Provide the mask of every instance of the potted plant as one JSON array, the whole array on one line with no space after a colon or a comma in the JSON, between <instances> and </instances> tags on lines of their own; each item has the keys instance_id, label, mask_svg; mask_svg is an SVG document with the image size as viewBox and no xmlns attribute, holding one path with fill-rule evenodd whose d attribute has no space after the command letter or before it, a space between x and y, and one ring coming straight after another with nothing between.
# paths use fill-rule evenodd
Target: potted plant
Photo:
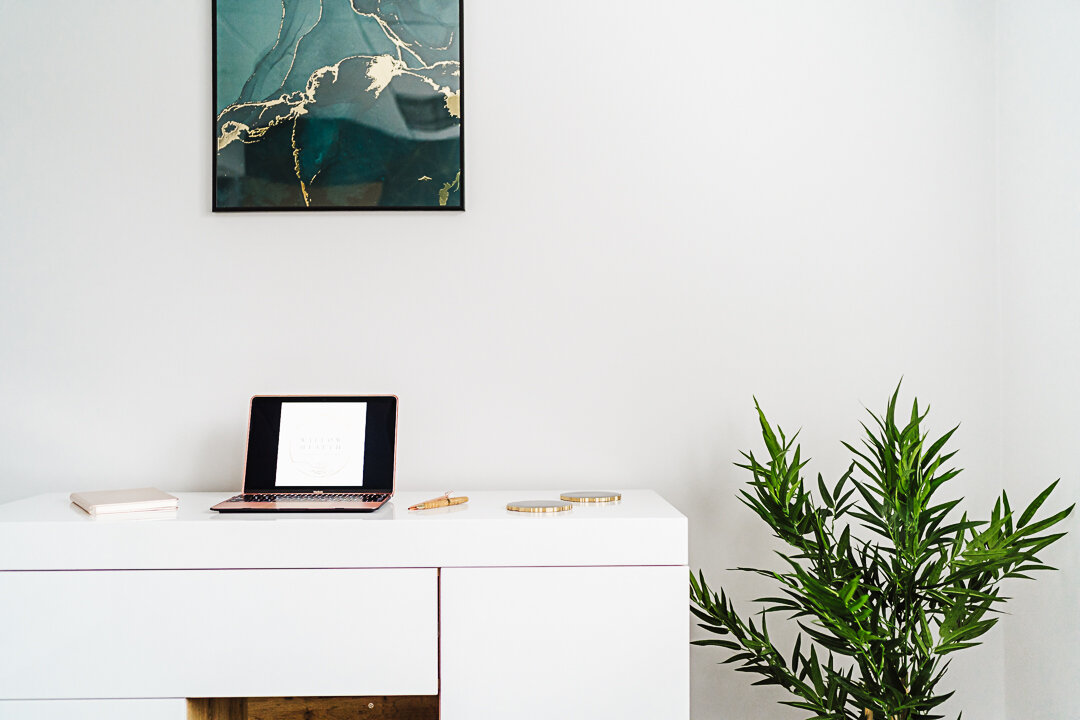
<instances>
[{"instance_id":1,"label":"potted plant","mask_svg":"<svg viewBox=\"0 0 1080 720\"><path fill-rule=\"evenodd\" d=\"M942 499L943 487L961 471L947 465L955 453L944 450L956 427L932 442L925 433L917 399L903 427L896 418L898 387L881 417L873 413L860 447L843 443L854 457L849 468L830 488L819 474L814 490L804 480L802 450L777 427L775 432L755 400L768 457L742 453L752 477L740 497L791 550L781 553L782 569L738 568L773 579L781 587L777 595L758 599L758 620L740 617L725 591L713 592L702 573L691 574L691 609L706 630L720 637L692 643L727 649L738 670L762 676L754 685L779 685L796 697L783 703L806 711L808 718L836 720L928 720L941 717L939 707L952 693L939 688L954 652L976 645L997 622L1003 581L1050 569L1036 555L1066 534L1046 532L1071 513L1073 506L1045 517L1035 518L1057 483L1051 484L1017 515L1003 491L986 520L975 520L958 510L959 499ZM781 652L771 639L766 618L777 612L796 622L799 630L791 653Z\"/></svg>"}]
</instances>

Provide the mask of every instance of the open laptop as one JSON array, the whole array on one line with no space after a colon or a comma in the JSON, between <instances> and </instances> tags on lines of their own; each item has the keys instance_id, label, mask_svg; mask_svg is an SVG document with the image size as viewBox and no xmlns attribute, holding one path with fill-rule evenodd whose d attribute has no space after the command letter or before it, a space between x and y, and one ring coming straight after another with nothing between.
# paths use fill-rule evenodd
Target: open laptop
<instances>
[{"instance_id":1,"label":"open laptop","mask_svg":"<svg viewBox=\"0 0 1080 720\"><path fill-rule=\"evenodd\" d=\"M210 508L220 512L372 512L389 500L394 491L396 459L397 396L254 396L251 402L243 492Z\"/></svg>"}]
</instances>

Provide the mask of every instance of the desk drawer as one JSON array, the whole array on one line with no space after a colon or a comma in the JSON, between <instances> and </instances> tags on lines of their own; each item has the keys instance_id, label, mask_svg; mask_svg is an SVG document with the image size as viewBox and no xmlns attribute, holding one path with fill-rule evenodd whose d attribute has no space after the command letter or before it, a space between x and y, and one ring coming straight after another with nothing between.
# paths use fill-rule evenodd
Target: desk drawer
<instances>
[{"instance_id":1,"label":"desk drawer","mask_svg":"<svg viewBox=\"0 0 1080 720\"><path fill-rule=\"evenodd\" d=\"M0 699L69 698L280 696L437 694L438 584L436 569L334 569L330 570L190 570L0 572L0 617L3 623L3 650L0 654Z\"/></svg>"},{"instance_id":2,"label":"desk drawer","mask_svg":"<svg viewBox=\"0 0 1080 720\"><path fill-rule=\"evenodd\" d=\"M646 567L452 568L443 569L441 595L441 720L475 720L493 718L520 720L610 720L643 719L682 720L689 718L689 614L686 599L686 566Z\"/></svg>"}]
</instances>

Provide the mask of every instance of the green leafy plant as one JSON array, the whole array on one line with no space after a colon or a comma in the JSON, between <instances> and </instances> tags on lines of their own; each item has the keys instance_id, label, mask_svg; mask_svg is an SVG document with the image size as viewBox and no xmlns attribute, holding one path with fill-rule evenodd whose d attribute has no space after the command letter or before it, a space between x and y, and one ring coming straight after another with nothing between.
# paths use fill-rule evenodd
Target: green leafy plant
<instances>
[{"instance_id":1,"label":"green leafy plant","mask_svg":"<svg viewBox=\"0 0 1080 720\"><path fill-rule=\"evenodd\" d=\"M807 711L809 718L836 720L929 720L941 717L938 707L953 694L938 689L953 652L974 646L997 623L1002 581L1053 568L1042 563L1036 555L1066 534L1045 532L1069 515L1074 506L1038 520L1036 516L1057 483L1049 485L1017 516L1003 491L986 521L956 516L960 499L940 500L938 491L961 470L945 467L955 453L944 450L956 427L931 443L922 429L926 414L920 414L917 399L904 427L896 419L897 387L882 417L870 412L874 426L866 426L861 448L844 443L855 459L831 489L818 474L815 495L800 474L806 465L799 446L778 427L774 430L755 401L768 457L760 460L752 453L742 453L747 462L737 464L754 475L740 497L791 550L779 553L784 570L737 568L776 580L782 591L778 596L758 598L759 610L743 620L725 591L713 592L702 573L691 574L691 609L706 630L720 637L692 643L732 651L724 662L738 664L737 670L761 676L753 685L779 685L797 697L782 703ZM780 652L769 635L767 616L779 612L796 621L799 629L790 654Z\"/></svg>"}]
</instances>

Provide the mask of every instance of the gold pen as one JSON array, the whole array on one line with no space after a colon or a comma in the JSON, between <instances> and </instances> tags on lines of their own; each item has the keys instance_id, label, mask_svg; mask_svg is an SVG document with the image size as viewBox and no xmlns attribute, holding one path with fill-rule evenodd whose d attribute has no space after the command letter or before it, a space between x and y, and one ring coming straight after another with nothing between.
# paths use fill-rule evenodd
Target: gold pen
<instances>
[{"instance_id":1,"label":"gold pen","mask_svg":"<svg viewBox=\"0 0 1080 720\"><path fill-rule=\"evenodd\" d=\"M448 491L444 495L409 507L408 510L421 510L432 509L462 504L468 501L468 496L449 497L452 491Z\"/></svg>"}]
</instances>

